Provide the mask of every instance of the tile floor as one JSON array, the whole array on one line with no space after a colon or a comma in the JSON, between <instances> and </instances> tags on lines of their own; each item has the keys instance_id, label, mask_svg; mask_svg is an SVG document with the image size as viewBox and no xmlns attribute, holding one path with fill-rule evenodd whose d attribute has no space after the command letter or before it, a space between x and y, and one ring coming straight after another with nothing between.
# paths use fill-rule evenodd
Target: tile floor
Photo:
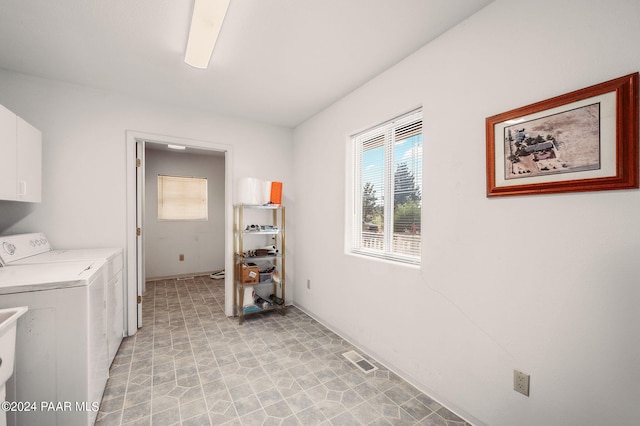
<instances>
[{"instance_id":1,"label":"tile floor","mask_svg":"<svg viewBox=\"0 0 640 426\"><path fill-rule=\"evenodd\" d=\"M275 311L248 316L241 327L236 319L224 316L224 282L204 276L185 280L167 280L148 283L143 305L143 326L135 336L125 338L113 363L96 425L389 425L470 426L461 419L383 367L367 375L346 360L341 354L356 348L295 307L289 306L285 317Z\"/></svg>"}]
</instances>

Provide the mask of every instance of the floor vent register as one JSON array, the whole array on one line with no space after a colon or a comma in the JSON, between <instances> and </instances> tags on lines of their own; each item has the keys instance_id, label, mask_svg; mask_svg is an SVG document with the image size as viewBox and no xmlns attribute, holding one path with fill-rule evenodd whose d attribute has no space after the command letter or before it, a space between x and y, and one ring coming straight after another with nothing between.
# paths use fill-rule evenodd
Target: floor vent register
<instances>
[{"instance_id":1,"label":"floor vent register","mask_svg":"<svg viewBox=\"0 0 640 426\"><path fill-rule=\"evenodd\" d=\"M358 353L354 351L350 351L342 354L343 356L357 367L362 371L367 374L378 369L378 368L365 359Z\"/></svg>"}]
</instances>

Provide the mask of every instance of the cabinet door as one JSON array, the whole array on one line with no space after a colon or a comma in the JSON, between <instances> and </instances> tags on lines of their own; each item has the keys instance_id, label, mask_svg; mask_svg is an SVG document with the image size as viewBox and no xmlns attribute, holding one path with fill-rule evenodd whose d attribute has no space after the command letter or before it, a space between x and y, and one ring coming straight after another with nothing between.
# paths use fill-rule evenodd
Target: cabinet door
<instances>
[{"instance_id":1,"label":"cabinet door","mask_svg":"<svg viewBox=\"0 0 640 426\"><path fill-rule=\"evenodd\" d=\"M0 157L0 199L5 200L15 200L17 187L16 180L17 173L16 156L16 115L6 108L0 105L0 151L2 154Z\"/></svg>"},{"instance_id":2,"label":"cabinet door","mask_svg":"<svg viewBox=\"0 0 640 426\"><path fill-rule=\"evenodd\" d=\"M41 191L42 149L41 143L42 137L41 132L21 118L17 116L17 199L20 201L37 202L41 202Z\"/></svg>"}]
</instances>

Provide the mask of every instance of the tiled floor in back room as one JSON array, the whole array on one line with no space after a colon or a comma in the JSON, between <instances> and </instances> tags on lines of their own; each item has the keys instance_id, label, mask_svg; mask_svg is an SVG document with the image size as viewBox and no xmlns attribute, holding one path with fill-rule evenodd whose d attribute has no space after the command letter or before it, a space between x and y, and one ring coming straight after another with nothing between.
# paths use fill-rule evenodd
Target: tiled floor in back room
<instances>
[{"instance_id":1,"label":"tiled floor in back room","mask_svg":"<svg viewBox=\"0 0 640 426\"><path fill-rule=\"evenodd\" d=\"M97 425L407 425L468 426L463 420L377 363L378 369L366 375L344 358L343 353L356 348L292 305L284 316L275 311L248 316L242 326L236 319L224 316L224 282L204 276L183 280L167 280L148 283L143 305L143 326L135 336L125 338L114 361L98 415Z\"/></svg>"}]
</instances>

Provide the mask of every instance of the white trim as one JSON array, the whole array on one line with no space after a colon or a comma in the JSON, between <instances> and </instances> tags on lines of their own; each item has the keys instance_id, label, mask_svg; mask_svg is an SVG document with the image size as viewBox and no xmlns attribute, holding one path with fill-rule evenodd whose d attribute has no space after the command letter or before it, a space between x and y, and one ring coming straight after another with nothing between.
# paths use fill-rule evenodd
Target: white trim
<instances>
[{"instance_id":1,"label":"white trim","mask_svg":"<svg viewBox=\"0 0 640 426\"><path fill-rule=\"evenodd\" d=\"M403 126L419 122L421 127L423 120L423 111L421 107L350 136L347 143L345 183L346 183L345 210L345 253L358 255L363 257L384 259L388 261L420 266L422 259L421 253L416 256L395 252L393 248L394 236L393 228L394 220L393 209L395 172L393 171L394 159L394 148L396 141L396 131ZM362 195L362 158L364 149L384 149L383 168L381 185L384 189L383 220L383 227L385 231L382 235L382 250L370 249L362 246L363 225L362 203L359 199ZM419 184L422 189L422 170L421 171ZM377 138L383 138L378 146Z\"/></svg>"},{"instance_id":2,"label":"white trim","mask_svg":"<svg viewBox=\"0 0 640 426\"><path fill-rule=\"evenodd\" d=\"M126 270L127 284L125 292L126 326L128 336L137 333L136 268L137 263L136 254L136 146L137 141L166 144L168 143L206 150L225 152L225 270L233 271L233 236L232 232L233 204L233 172L232 168L233 160L233 150L231 145L148 133L136 131L126 130L126 208L127 212L126 231ZM233 285L230 273L225 278L225 313L228 317L233 315Z\"/></svg>"}]
</instances>

